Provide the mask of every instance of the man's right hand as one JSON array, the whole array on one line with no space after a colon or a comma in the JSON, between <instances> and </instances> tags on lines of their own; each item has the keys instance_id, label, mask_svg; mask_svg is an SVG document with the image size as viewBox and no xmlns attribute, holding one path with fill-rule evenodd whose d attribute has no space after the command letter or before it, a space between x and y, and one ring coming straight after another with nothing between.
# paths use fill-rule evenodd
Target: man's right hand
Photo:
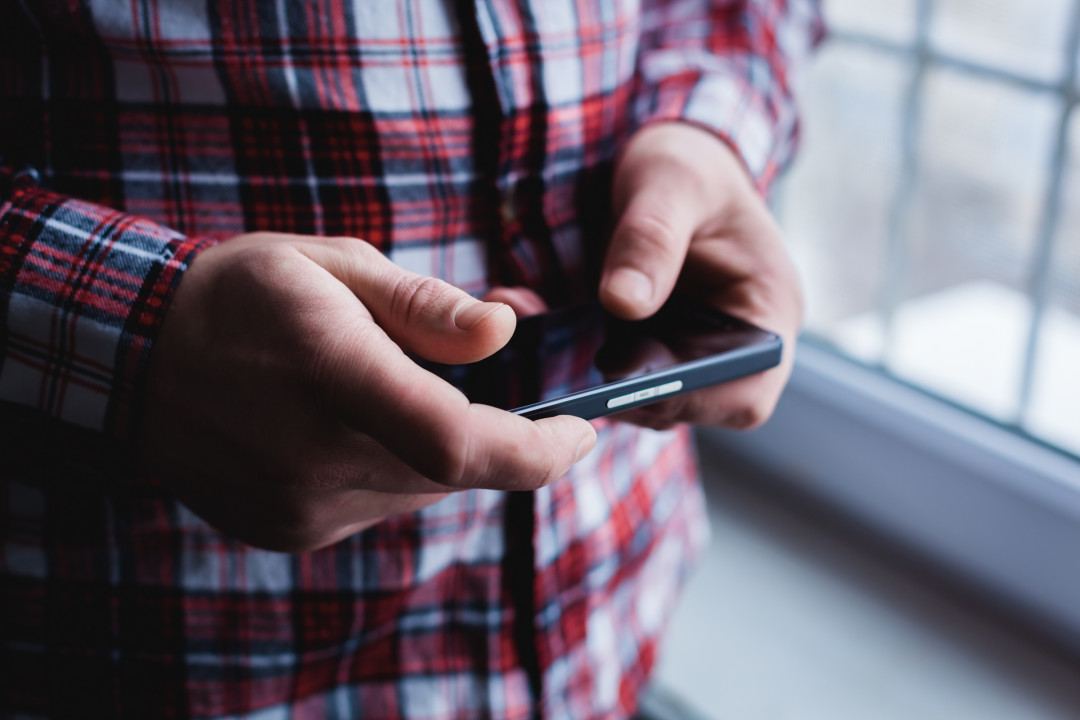
<instances>
[{"instance_id":1,"label":"man's right hand","mask_svg":"<svg viewBox=\"0 0 1080 720\"><path fill-rule=\"evenodd\" d=\"M596 434L588 422L568 416L533 421L487 406L471 404L458 390L411 362L404 350L441 363L468 363L486 357L504 345L514 331L514 313L508 305L480 302L445 282L403 271L366 242L351 238L323 238L257 232L205 250L188 269L174 297L151 358L147 407L146 454L181 501L227 534L254 545L274 550L303 551L329 545L390 515L417 510L455 491L474 488L529 491L559 478L594 446Z\"/></svg>"}]
</instances>

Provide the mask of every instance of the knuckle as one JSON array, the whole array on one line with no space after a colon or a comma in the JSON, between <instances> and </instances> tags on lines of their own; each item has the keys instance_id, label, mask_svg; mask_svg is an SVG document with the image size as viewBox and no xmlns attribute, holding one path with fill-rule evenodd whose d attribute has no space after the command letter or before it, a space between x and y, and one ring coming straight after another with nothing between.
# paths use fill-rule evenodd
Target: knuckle
<instances>
[{"instance_id":1,"label":"knuckle","mask_svg":"<svg viewBox=\"0 0 1080 720\"><path fill-rule=\"evenodd\" d=\"M238 261L232 264L229 270L227 282L239 290L255 293L264 294L267 288L273 287L285 279L295 276L298 266L304 263L304 259L289 246L277 243L270 243L263 245L255 245L245 249L237 255Z\"/></svg>"},{"instance_id":2,"label":"knuckle","mask_svg":"<svg viewBox=\"0 0 1080 720\"><path fill-rule=\"evenodd\" d=\"M674 230L666 219L654 212L641 212L627 218L625 228L629 235L634 238L634 243L646 250L660 253L669 254L673 252L677 244L677 238Z\"/></svg>"},{"instance_id":3,"label":"knuckle","mask_svg":"<svg viewBox=\"0 0 1080 720\"><path fill-rule=\"evenodd\" d=\"M354 318L344 320L340 323L336 333L312 334L301 339L302 348L297 363L305 389L320 403L320 409L328 406L337 410L347 395L343 384L356 375L358 369L366 367L360 349L373 346L382 332L375 323Z\"/></svg>"},{"instance_id":4,"label":"knuckle","mask_svg":"<svg viewBox=\"0 0 1080 720\"><path fill-rule=\"evenodd\" d=\"M338 237L329 239L336 248L349 255L356 261L364 264L389 262L385 255L377 248L364 240L352 237Z\"/></svg>"},{"instance_id":5,"label":"knuckle","mask_svg":"<svg viewBox=\"0 0 1080 720\"><path fill-rule=\"evenodd\" d=\"M427 320L447 297L449 289L443 282L433 277L409 274L401 277L393 284L390 294L390 307L395 316L410 324Z\"/></svg>"}]
</instances>

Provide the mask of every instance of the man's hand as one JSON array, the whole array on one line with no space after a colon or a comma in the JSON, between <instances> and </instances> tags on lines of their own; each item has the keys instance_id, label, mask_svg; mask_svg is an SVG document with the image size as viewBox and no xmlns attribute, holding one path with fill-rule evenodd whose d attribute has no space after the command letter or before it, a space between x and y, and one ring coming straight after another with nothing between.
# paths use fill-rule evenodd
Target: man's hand
<instances>
[{"instance_id":1,"label":"man's hand","mask_svg":"<svg viewBox=\"0 0 1080 720\"><path fill-rule=\"evenodd\" d=\"M174 298L151 358L145 450L181 501L224 532L257 546L297 552L331 544L388 516L418 509L463 488L534 489L559 478L595 444L595 432L586 421L564 416L534 422L494 408L470 404L459 391L411 362L404 350L444 364L478 361L504 345L514 330L514 314L507 305L480 302L444 282L403 271L367 243L353 238L328 239L261 233L235 239L203 252L188 270Z\"/></svg>"},{"instance_id":2,"label":"man's hand","mask_svg":"<svg viewBox=\"0 0 1080 720\"><path fill-rule=\"evenodd\" d=\"M607 254L600 287L600 300L610 312L630 320L648 317L662 305L674 289L780 334L786 343L782 365L770 371L621 414L619 418L661 429L681 421L738 428L756 427L769 417L789 376L793 360L793 348L802 316L802 302L797 277L781 240L780 231L733 151L714 135L685 123L663 123L646 127L633 136L616 165L613 193L613 213L617 222Z\"/></svg>"}]
</instances>

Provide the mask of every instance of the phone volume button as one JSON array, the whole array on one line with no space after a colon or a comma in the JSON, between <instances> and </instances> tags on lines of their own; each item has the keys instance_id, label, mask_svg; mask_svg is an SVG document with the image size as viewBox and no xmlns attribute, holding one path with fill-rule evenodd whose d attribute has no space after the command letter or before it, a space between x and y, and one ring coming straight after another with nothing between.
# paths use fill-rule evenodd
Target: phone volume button
<instances>
[{"instance_id":1,"label":"phone volume button","mask_svg":"<svg viewBox=\"0 0 1080 720\"><path fill-rule=\"evenodd\" d=\"M661 395L679 391L683 388L683 384L682 380L676 380L656 387L656 394Z\"/></svg>"},{"instance_id":2,"label":"phone volume button","mask_svg":"<svg viewBox=\"0 0 1080 720\"><path fill-rule=\"evenodd\" d=\"M611 409L663 395L677 392L683 388L683 383L680 379L660 385L643 389L635 392L629 393L609 399L606 404L607 408Z\"/></svg>"},{"instance_id":3,"label":"phone volume button","mask_svg":"<svg viewBox=\"0 0 1080 720\"><path fill-rule=\"evenodd\" d=\"M634 400L637 401L648 399L653 397L657 395L657 387L653 387L637 391L634 395Z\"/></svg>"},{"instance_id":4,"label":"phone volume button","mask_svg":"<svg viewBox=\"0 0 1080 720\"><path fill-rule=\"evenodd\" d=\"M615 397L608 400L606 404L609 409L623 406L634 402L636 393L631 393Z\"/></svg>"}]
</instances>

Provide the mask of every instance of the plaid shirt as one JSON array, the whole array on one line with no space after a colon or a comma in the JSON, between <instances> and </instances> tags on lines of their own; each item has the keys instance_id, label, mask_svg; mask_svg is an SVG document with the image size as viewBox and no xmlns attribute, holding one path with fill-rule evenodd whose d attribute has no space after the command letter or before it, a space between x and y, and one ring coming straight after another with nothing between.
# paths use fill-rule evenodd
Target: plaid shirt
<instances>
[{"instance_id":1,"label":"plaid shirt","mask_svg":"<svg viewBox=\"0 0 1080 720\"><path fill-rule=\"evenodd\" d=\"M626 717L654 662L659 634L706 530L688 435L607 424L595 451L563 480L532 494L464 491L416 513L394 517L324 550L292 556L252 549L219 533L161 490L134 460L148 356L172 294L193 258L206 244L255 229L365 238L400 265L479 293L494 284L529 284L554 306L588 295L595 286L605 236L611 161L630 133L647 122L679 119L709 128L734 145L763 191L792 152L796 124L786 65L821 33L813 0L641 0L454 0L2 0L0 9L0 485L0 709L15 716L337 718Z\"/></svg>"}]
</instances>

